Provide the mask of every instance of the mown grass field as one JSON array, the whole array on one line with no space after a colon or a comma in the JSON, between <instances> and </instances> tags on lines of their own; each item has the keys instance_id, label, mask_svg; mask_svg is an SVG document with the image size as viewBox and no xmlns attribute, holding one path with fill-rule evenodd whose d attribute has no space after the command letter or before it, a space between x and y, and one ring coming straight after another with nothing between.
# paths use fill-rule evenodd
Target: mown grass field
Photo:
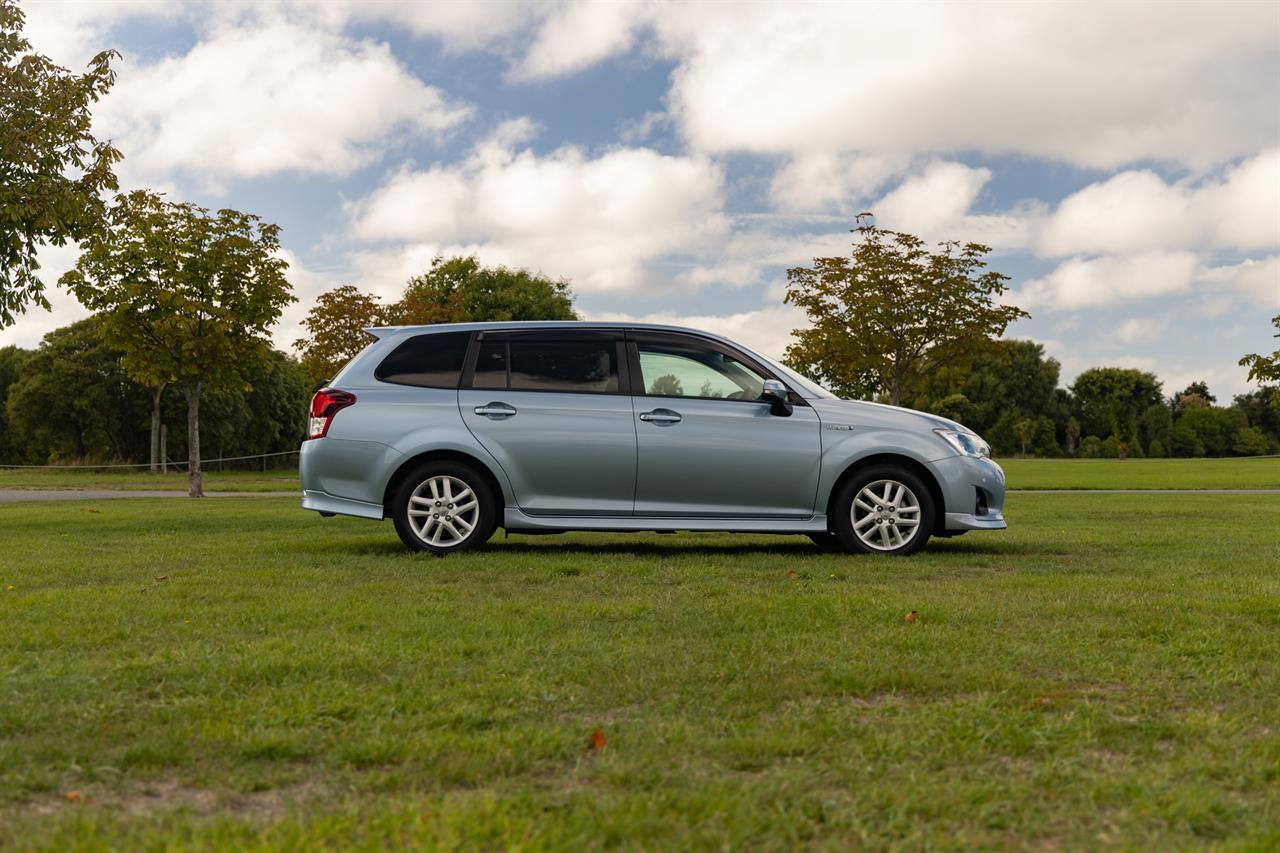
<instances>
[{"instance_id":1,"label":"mown grass field","mask_svg":"<svg viewBox=\"0 0 1280 853\"><path fill-rule=\"evenodd\" d=\"M1280 488L1280 457L1212 459L1000 459L1012 489L1232 489ZM166 475L152 475L143 471L111 469L90 470L54 469L0 469L0 489L73 489L77 488L141 490L186 488L186 473L172 472ZM296 470L261 471L205 471L205 491L269 491L296 492L299 488Z\"/></svg>"},{"instance_id":2,"label":"mown grass field","mask_svg":"<svg viewBox=\"0 0 1280 853\"><path fill-rule=\"evenodd\" d=\"M798 538L703 534L497 538L486 551L439 560L404 553L388 524L315 517L287 498L78 502L0 505L0 847L35 848L482 846L700 848L731 846L1091 847L1280 847L1280 496L1106 495L1011 495L1008 532L945 540L912 560L827 556ZM595 728L608 738L602 751L586 748Z\"/></svg>"}]
</instances>

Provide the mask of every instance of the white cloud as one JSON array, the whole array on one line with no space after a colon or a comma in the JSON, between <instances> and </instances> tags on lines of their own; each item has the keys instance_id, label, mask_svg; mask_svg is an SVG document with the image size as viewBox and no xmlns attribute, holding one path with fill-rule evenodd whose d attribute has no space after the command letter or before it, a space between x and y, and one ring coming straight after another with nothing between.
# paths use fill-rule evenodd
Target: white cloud
<instances>
[{"instance_id":1,"label":"white cloud","mask_svg":"<svg viewBox=\"0 0 1280 853\"><path fill-rule=\"evenodd\" d=\"M876 215L876 225L917 234L930 242L951 240L980 242L1001 251L1022 248L1030 241L1035 223L1042 214L1040 205L1032 203L1020 205L1009 211L997 214L974 214L970 212L982 189L993 175L990 170L949 161L932 161L919 172L909 176L869 209Z\"/></svg>"},{"instance_id":2,"label":"white cloud","mask_svg":"<svg viewBox=\"0 0 1280 853\"><path fill-rule=\"evenodd\" d=\"M45 285L44 295L50 303L52 310L46 311L33 305L29 306L25 313L16 315L16 324L0 330L0 346L15 345L26 348L35 348L46 333L89 316L90 312L68 291L58 287L56 283L60 277L74 266L79 256L79 247L74 242L61 246L44 245L38 250L37 260L40 265L39 275Z\"/></svg>"},{"instance_id":3,"label":"white cloud","mask_svg":"<svg viewBox=\"0 0 1280 853\"><path fill-rule=\"evenodd\" d=\"M1044 255L1055 256L1084 253L1109 253L1204 247L1247 250L1280 247L1280 149L1269 149L1230 170L1220 179L1193 184L1188 182L1168 183L1150 170L1122 172L1102 182L1089 185L1064 199L1044 224L1037 248Z\"/></svg>"},{"instance_id":4,"label":"white cloud","mask_svg":"<svg viewBox=\"0 0 1280 853\"><path fill-rule=\"evenodd\" d=\"M574 0L548 16L514 71L517 78L535 78L559 76L577 71L609 56L629 49L633 40L632 28L640 19L641 6L621 2L600 2L596 0Z\"/></svg>"},{"instance_id":5,"label":"white cloud","mask_svg":"<svg viewBox=\"0 0 1280 853\"><path fill-rule=\"evenodd\" d=\"M1160 340L1162 336L1166 334L1169 324L1168 318L1134 317L1125 321L1115 328L1113 335L1114 339L1125 344L1132 344L1149 343Z\"/></svg>"},{"instance_id":6,"label":"white cloud","mask_svg":"<svg viewBox=\"0 0 1280 853\"><path fill-rule=\"evenodd\" d=\"M774 174L770 186L770 198L776 207L792 213L841 211L847 213L862 212L852 209L882 187L893 177L906 171L911 159L908 154L835 154L823 152L807 152L795 156Z\"/></svg>"},{"instance_id":7,"label":"white cloud","mask_svg":"<svg viewBox=\"0 0 1280 853\"><path fill-rule=\"evenodd\" d=\"M1046 276L1028 281L1014 293L1008 294L1008 301L1026 309L1045 307L1067 310L1103 307L1189 290L1196 274L1199 260L1193 252L1174 251L1170 252L1148 252L1128 256L1068 259Z\"/></svg>"},{"instance_id":8,"label":"white cloud","mask_svg":"<svg viewBox=\"0 0 1280 853\"><path fill-rule=\"evenodd\" d=\"M415 77L392 55L387 45L371 41L354 41L326 32L280 21L249 26L219 28L185 54L147 65L123 63L117 88L98 107L97 122L127 154L123 169L126 179L145 180L186 170L210 182L237 177L258 177L280 171L344 174L376 160L386 147L409 135L438 135L466 119L469 110Z\"/></svg>"},{"instance_id":9,"label":"white cloud","mask_svg":"<svg viewBox=\"0 0 1280 853\"><path fill-rule=\"evenodd\" d=\"M1262 259L1249 259L1237 264L1203 270L1200 276L1201 289L1212 296L1229 297L1236 295L1258 307L1269 310L1280 309L1280 256L1273 255Z\"/></svg>"},{"instance_id":10,"label":"white cloud","mask_svg":"<svg viewBox=\"0 0 1280 853\"><path fill-rule=\"evenodd\" d=\"M1262 105L1274 102L1274 81L1280 74L1280 18L1265 4L1177 3L1159 7L1118 3L1093 6L1086 15L1072 3L1000 4L824 4L803 9L784 3L704 4L665 7L653 25L678 62L670 104L696 150L783 153L809 150L1018 152L1104 168L1147 158L1205 165L1260 150L1280 135L1280 115Z\"/></svg>"},{"instance_id":11,"label":"white cloud","mask_svg":"<svg viewBox=\"0 0 1280 853\"><path fill-rule=\"evenodd\" d=\"M517 143L530 132L527 123L505 124L495 137L481 143L464 163L417 170L406 168L394 172L378 190L352 207L355 235L367 241L396 241L409 245L393 251L416 258L438 251L475 251L485 261L529 267L557 277L566 275L581 292L639 290L652 280L647 267L658 260L704 250L725 235L729 225L722 213L722 176L719 168L706 158L668 156L646 149L616 148L592 157L576 147L562 147L542 157Z\"/></svg>"}]
</instances>

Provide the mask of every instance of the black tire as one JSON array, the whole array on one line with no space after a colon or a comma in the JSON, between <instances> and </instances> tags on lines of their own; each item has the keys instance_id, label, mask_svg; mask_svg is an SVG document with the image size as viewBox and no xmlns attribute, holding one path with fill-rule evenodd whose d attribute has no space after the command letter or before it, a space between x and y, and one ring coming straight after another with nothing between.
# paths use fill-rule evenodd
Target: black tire
<instances>
[{"instance_id":1,"label":"black tire","mask_svg":"<svg viewBox=\"0 0 1280 853\"><path fill-rule=\"evenodd\" d=\"M847 552L900 556L914 554L926 545L934 527L936 515L935 502L929 490L917 475L908 470L892 465L878 465L859 472L842 485L832 504L832 516L829 520L833 533ZM871 507L871 512L859 505L856 509L853 502L865 488L875 484L874 494L882 496L880 483L890 484L888 502L876 498L874 503L861 502ZM867 537L875 539L875 544L869 544L855 529L855 522ZM918 518L918 523L909 528L909 522ZM898 501L898 487L902 487L902 497Z\"/></svg>"},{"instance_id":2,"label":"black tire","mask_svg":"<svg viewBox=\"0 0 1280 853\"><path fill-rule=\"evenodd\" d=\"M806 534L819 549L825 552L832 553L843 553L845 550L838 537L829 532L823 533Z\"/></svg>"},{"instance_id":3,"label":"black tire","mask_svg":"<svg viewBox=\"0 0 1280 853\"><path fill-rule=\"evenodd\" d=\"M396 489L392 499L392 516L397 533L404 544L412 550L429 552L437 556L478 548L488 540L496 529L499 501L486 479L473 467L457 462L441 461L424 463L409 473ZM459 483L471 492L478 505L473 509L455 515L460 506L465 508L466 500L459 504L450 504L445 493L462 494L457 487ZM436 517L414 516L425 520L416 527L409 514L411 509L417 512L431 512ZM437 487L435 495L429 490L434 479ZM470 531L464 531L467 522L472 524ZM466 534L460 539L453 538L460 532ZM426 538L418 530L427 530Z\"/></svg>"}]
</instances>

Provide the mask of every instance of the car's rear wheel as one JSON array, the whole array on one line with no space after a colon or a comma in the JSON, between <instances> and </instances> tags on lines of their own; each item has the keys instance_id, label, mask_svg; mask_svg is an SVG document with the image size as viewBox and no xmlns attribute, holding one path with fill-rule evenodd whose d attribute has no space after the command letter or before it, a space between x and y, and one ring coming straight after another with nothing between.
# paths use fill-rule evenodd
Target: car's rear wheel
<instances>
[{"instance_id":1,"label":"car's rear wheel","mask_svg":"<svg viewBox=\"0 0 1280 853\"><path fill-rule=\"evenodd\" d=\"M440 556L481 546L490 538L496 526L497 501L485 479L469 466L451 462L425 463L404 478L393 497L393 518L397 532L404 544L413 550L429 552Z\"/></svg>"},{"instance_id":2,"label":"car's rear wheel","mask_svg":"<svg viewBox=\"0 0 1280 853\"><path fill-rule=\"evenodd\" d=\"M931 494L919 477L907 470L892 466L877 466L858 473L843 485L833 505L832 531L847 551L854 552L905 556L917 552L927 543L934 525L936 509Z\"/></svg>"}]
</instances>

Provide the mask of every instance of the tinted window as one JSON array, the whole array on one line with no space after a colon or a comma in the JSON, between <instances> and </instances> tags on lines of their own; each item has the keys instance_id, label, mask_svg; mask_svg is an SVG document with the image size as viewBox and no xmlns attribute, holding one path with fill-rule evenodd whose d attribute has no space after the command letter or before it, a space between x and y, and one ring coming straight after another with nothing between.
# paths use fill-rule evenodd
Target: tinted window
<instances>
[{"instance_id":1,"label":"tinted window","mask_svg":"<svg viewBox=\"0 0 1280 853\"><path fill-rule=\"evenodd\" d=\"M514 390L528 390L615 393L619 391L616 343L609 339L575 342L529 342L511 341L509 350L510 364L510 387Z\"/></svg>"},{"instance_id":2,"label":"tinted window","mask_svg":"<svg viewBox=\"0 0 1280 853\"><path fill-rule=\"evenodd\" d=\"M399 345L376 368L375 377L382 381L423 387L456 388L470 337L470 332L450 332L413 336Z\"/></svg>"},{"instance_id":3,"label":"tinted window","mask_svg":"<svg viewBox=\"0 0 1280 853\"><path fill-rule=\"evenodd\" d=\"M505 389L507 385L507 372L506 343L502 341L487 341L480 344L472 384L472 388L488 388Z\"/></svg>"},{"instance_id":4,"label":"tinted window","mask_svg":"<svg viewBox=\"0 0 1280 853\"><path fill-rule=\"evenodd\" d=\"M652 396L688 397L737 400L757 400L762 392L764 377L751 368L729 355L702 347L639 342L638 346L641 372L646 394Z\"/></svg>"}]
</instances>

